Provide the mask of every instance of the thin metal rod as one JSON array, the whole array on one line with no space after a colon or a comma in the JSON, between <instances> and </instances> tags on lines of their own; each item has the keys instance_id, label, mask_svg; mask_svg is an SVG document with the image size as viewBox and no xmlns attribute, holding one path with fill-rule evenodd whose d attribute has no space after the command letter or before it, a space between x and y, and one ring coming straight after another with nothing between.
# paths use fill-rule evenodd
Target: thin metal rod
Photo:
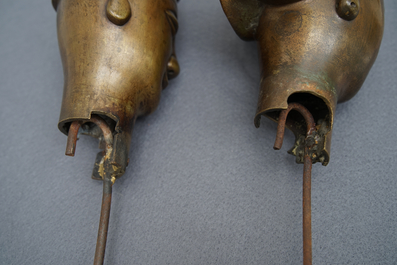
<instances>
[{"instance_id":1,"label":"thin metal rod","mask_svg":"<svg viewBox=\"0 0 397 265\"><path fill-rule=\"evenodd\" d=\"M113 139L113 135L111 130L107 124L100 116L96 115L92 115L90 119L89 120L81 121L75 121L70 125L68 133L67 144L66 148L65 155L72 156L74 156L75 152L77 139L78 135L78 132L80 128L84 123L91 122L97 125L101 130L104 137L105 143L106 141L106 151L111 151L112 149Z\"/></svg>"},{"instance_id":2,"label":"thin metal rod","mask_svg":"<svg viewBox=\"0 0 397 265\"><path fill-rule=\"evenodd\" d=\"M304 157L303 181L302 202L302 216L303 220L302 224L303 228L303 265L312 265L312 243L311 220L311 181L312 159L309 153L310 147L306 145L309 144L306 142ZM274 145L274 150L280 150L282 146L284 135L286 122L288 114L291 110L295 110L299 112L304 118L306 122L307 126L307 130L306 139L316 130L314 119L311 113L302 105L298 103L290 103L287 109L280 112L275 144Z\"/></svg>"},{"instance_id":3,"label":"thin metal rod","mask_svg":"<svg viewBox=\"0 0 397 265\"><path fill-rule=\"evenodd\" d=\"M303 265L312 265L312 242L311 219L311 180L312 160L309 154L307 148L305 148L304 162L303 177L302 204L302 209L303 209L302 213L303 237Z\"/></svg>"},{"instance_id":4,"label":"thin metal rod","mask_svg":"<svg viewBox=\"0 0 397 265\"><path fill-rule=\"evenodd\" d=\"M114 182L115 178L110 175L110 172L105 172L103 179L103 193L101 211L97 240L95 255L94 260L94 265L102 265L104 261L105 252L111 205L112 191L112 186ZM70 156L74 156L76 147L76 143L79 129L84 123L91 122L97 125L101 129L106 145L105 150L106 152L104 164L111 154L113 149L113 136L112 132L110 128L104 119L97 115L92 115L90 119L82 121L75 121L71 124L69 129L66 150L65 154Z\"/></svg>"},{"instance_id":5,"label":"thin metal rod","mask_svg":"<svg viewBox=\"0 0 397 265\"><path fill-rule=\"evenodd\" d=\"M298 103L289 103L287 109L280 112L277 130L276 139L275 143L273 148L276 150L280 150L282 146L283 142L284 135L286 122L287 118L288 115L291 110L295 110L299 112L304 118L306 122L307 126L307 136L311 134L312 132L316 130L314 119L311 113L302 105Z\"/></svg>"},{"instance_id":6,"label":"thin metal rod","mask_svg":"<svg viewBox=\"0 0 397 265\"><path fill-rule=\"evenodd\" d=\"M78 121L74 121L70 126L69 129L66 148L65 155L70 156L74 156L75 154L76 145L78 134L78 132L82 124L82 123Z\"/></svg>"},{"instance_id":7,"label":"thin metal rod","mask_svg":"<svg viewBox=\"0 0 397 265\"><path fill-rule=\"evenodd\" d=\"M97 241L94 260L94 265L102 265L104 261L105 252L106 246L107 236L109 221L111 205L112 191L112 181L109 179L103 179L103 194L101 212L99 225L98 232Z\"/></svg>"}]
</instances>

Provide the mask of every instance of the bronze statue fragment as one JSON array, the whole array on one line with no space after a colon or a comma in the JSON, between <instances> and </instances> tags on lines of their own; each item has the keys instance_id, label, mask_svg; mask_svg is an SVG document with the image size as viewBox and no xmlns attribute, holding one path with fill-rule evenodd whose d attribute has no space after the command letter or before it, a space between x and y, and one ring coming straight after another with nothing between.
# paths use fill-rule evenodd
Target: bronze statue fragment
<instances>
[{"instance_id":1,"label":"bronze statue fragment","mask_svg":"<svg viewBox=\"0 0 397 265\"><path fill-rule=\"evenodd\" d=\"M225 13L235 32L244 40L258 40L261 63L261 75L259 99L254 124L259 128L261 116L265 116L292 130L296 138L295 145L288 153L295 155L297 163L305 163L305 174L307 174L308 162L306 158L310 156L311 163L321 162L324 166L329 163L334 114L337 103L347 101L355 95L362 85L377 56L383 34L384 20L384 10L383 1L363 0L320 0L316 1L304 0L220 0ZM304 229L304 238L310 238L304 242L304 264L311 264L311 230ZM310 227L310 211L304 210L304 219ZM312 129L307 130L309 115L313 118ZM278 138L282 137L283 131L278 130ZM310 204L310 189L306 199ZM276 144L274 149L279 149L282 145Z\"/></svg>"},{"instance_id":2,"label":"bronze statue fragment","mask_svg":"<svg viewBox=\"0 0 397 265\"><path fill-rule=\"evenodd\" d=\"M155 110L159 102L161 90L168 86L168 80L178 76L179 68L174 49L174 38L178 28L176 0L152 0L140 1L118 0L51 0L57 14L57 26L59 46L64 70L64 91L60 118L58 126L61 132L68 135L66 155L73 156L75 151L78 132L98 138L102 152L98 153L91 178L103 181L103 199L97 245L94 264L103 264L110 209L112 186L117 178L123 175L128 164L128 156L134 122L138 116L149 114Z\"/></svg>"}]
</instances>

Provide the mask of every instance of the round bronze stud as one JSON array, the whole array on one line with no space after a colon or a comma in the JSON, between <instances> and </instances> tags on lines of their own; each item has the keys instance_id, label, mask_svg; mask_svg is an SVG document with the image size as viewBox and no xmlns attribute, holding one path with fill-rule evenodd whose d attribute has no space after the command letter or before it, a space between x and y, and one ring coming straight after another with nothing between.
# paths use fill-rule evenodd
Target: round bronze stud
<instances>
[{"instance_id":1,"label":"round bronze stud","mask_svg":"<svg viewBox=\"0 0 397 265\"><path fill-rule=\"evenodd\" d=\"M358 16L360 7L360 3L359 0L339 0L337 4L336 5L336 10L339 16L340 17L345 20L349 21L353 20Z\"/></svg>"}]
</instances>

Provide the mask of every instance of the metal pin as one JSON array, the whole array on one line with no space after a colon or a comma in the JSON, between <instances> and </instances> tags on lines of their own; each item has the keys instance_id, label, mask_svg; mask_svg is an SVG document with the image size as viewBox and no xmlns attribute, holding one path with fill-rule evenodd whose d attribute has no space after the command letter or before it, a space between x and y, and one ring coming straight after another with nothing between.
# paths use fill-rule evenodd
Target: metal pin
<instances>
[{"instance_id":1,"label":"metal pin","mask_svg":"<svg viewBox=\"0 0 397 265\"><path fill-rule=\"evenodd\" d=\"M77 136L80 126L88 122L91 122L97 125L101 130L106 144L105 151L104 162L104 166L105 170L103 178L103 193L101 211L95 254L94 259L94 265L99 265L103 264L104 260L108 229L111 205L112 191L112 185L114 184L115 178L109 170L112 167L107 167L105 163L109 163L109 159L113 149L113 136L111 130L107 124L100 116L96 115L92 115L90 119L85 121L74 121L69 128L66 151L65 154L70 156L74 156L76 146Z\"/></svg>"},{"instance_id":2,"label":"metal pin","mask_svg":"<svg viewBox=\"0 0 397 265\"><path fill-rule=\"evenodd\" d=\"M316 130L314 119L311 113L302 105L298 103L290 103L287 109L282 111L279 116L276 139L274 146L275 151L281 148L283 141L286 122L288 114L292 110L298 111L305 119L307 126L307 130L305 142L304 162L303 177L302 205L303 211L302 210L303 224L303 265L312 265L312 243L311 220L311 179L312 159L310 154L310 150L313 146L313 141L308 140Z\"/></svg>"}]
</instances>

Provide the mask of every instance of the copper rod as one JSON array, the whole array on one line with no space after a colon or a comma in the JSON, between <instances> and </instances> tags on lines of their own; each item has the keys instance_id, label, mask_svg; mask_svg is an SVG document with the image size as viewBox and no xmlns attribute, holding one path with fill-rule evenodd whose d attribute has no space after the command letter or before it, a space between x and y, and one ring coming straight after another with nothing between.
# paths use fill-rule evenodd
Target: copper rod
<instances>
[{"instance_id":1,"label":"copper rod","mask_svg":"<svg viewBox=\"0 0 397 265\"><path fill-rule=\"evenodd\" d=\"M107 124L105 120L103 120L100 116L96 115L92 115L90 119L89 120L81 121L76 121L72 122L69 128L66 148L65 155L72 156L74 156L76 147L76 144L78 136L78 132L81 126L82 125L88 122L91 122L95 124L101 129L104 139L106 143L106 150L111 150L113 142L113 135L111 130Z\"/></svg>"},{"instance_id":2,"label":"copper rod","mask_svg":"<svg viewBox=\"0 0 397 265\"><path fill-rule=\"evenodd\" d=\"M103 192L101 212L99 225L98 232L96 247L94 261L93 265L102 265L104 261L105 252L106 246L107 236L109 221L111 205L112 193L112 181L109 179L103 179Z\"/></svg>"},{"instance_id":3,"label":"copper rod","mask_svg":"<svg viewBox=\"0 0 397 265\"><path fill-rule=\"evenodd\" d=\"M303 265L312 265L312 242L311 219L311 180L312 160L309 154L307 148L305 148L303 176L302 202L302 215L303 221L302 219L303 233Z\"/></svg>"},{"instance_id":4,"label":"copper rod","mask_svg":"<svg viewBox=\"0 0 397 265\"><path fill-rule=\"evenodd\" d=\"M303 179L302 202L302 206L303 246L303 265L312 265L312 243L311 220L311 181L312 159L310 155L309 151L311 147L309 142L307 140L305 144L304 160ZM304 118L306 122L307 126L306 140L309 138L316 129L314 119L311 113L302 105L298 103L290 103L287 109L280 112L274 149L277 150L281 149L283 141L287 116L291 110L295 110L299 112Z\"/></svg>"},{"instance_id":5,"label":"copper rod","mask_svg":"<svg viewBox=\"0 0 397 265\"><path fill-rule=\"evenodd\" d=\"M105 172L105 175L103 177L103 193L101 211L97 240L96 249L94 259L94 265L103 265L104 260L108 229L111 205L112 191L112 186L114 182L114 177L113 179L110 172ZM82 125L88 122L91 122L95 124L101 129L103 137L106 143L105 152L106 150L105 161L109 158L113 148L113 136L112 132L110 128L104 119L97 115L92 115L90 119L86 120L72 122L69 129L66 150L65 154L70 156L74 156L76 147L76 143L78 136L78 132L81 126Z\"/></svg>"},{"instance_id":6,"label":"copper rod","mask_svg":"<svg viewBox=\"0 0 397 265\"><path fill-rule=\"evenodd\" d=\"M280 112L278 124L276 136L276 140L273 148L276 150L280 150L282 145L284 136L285 128L287 117L289 113L292 110L296 110L302 115L306 122L307 126L307 136L311 134L312 132L316 130L314 119L311 113L302 105L298 103L289 103L287 109L283 110Z\"/></svg>"},{"instance_id":7,"label":"copper rod","mask_svg":"<svg viewBox=\"0 0 397 265\"><path fill-rule=\"evenodd\" d=\"M78 132L82 124L78 121L75 121L70 125L68 133L67 144L66 148L65 155L70 156L74 156L75 154L76 144L78 136Z\"/></svg>"}]
</instances>

